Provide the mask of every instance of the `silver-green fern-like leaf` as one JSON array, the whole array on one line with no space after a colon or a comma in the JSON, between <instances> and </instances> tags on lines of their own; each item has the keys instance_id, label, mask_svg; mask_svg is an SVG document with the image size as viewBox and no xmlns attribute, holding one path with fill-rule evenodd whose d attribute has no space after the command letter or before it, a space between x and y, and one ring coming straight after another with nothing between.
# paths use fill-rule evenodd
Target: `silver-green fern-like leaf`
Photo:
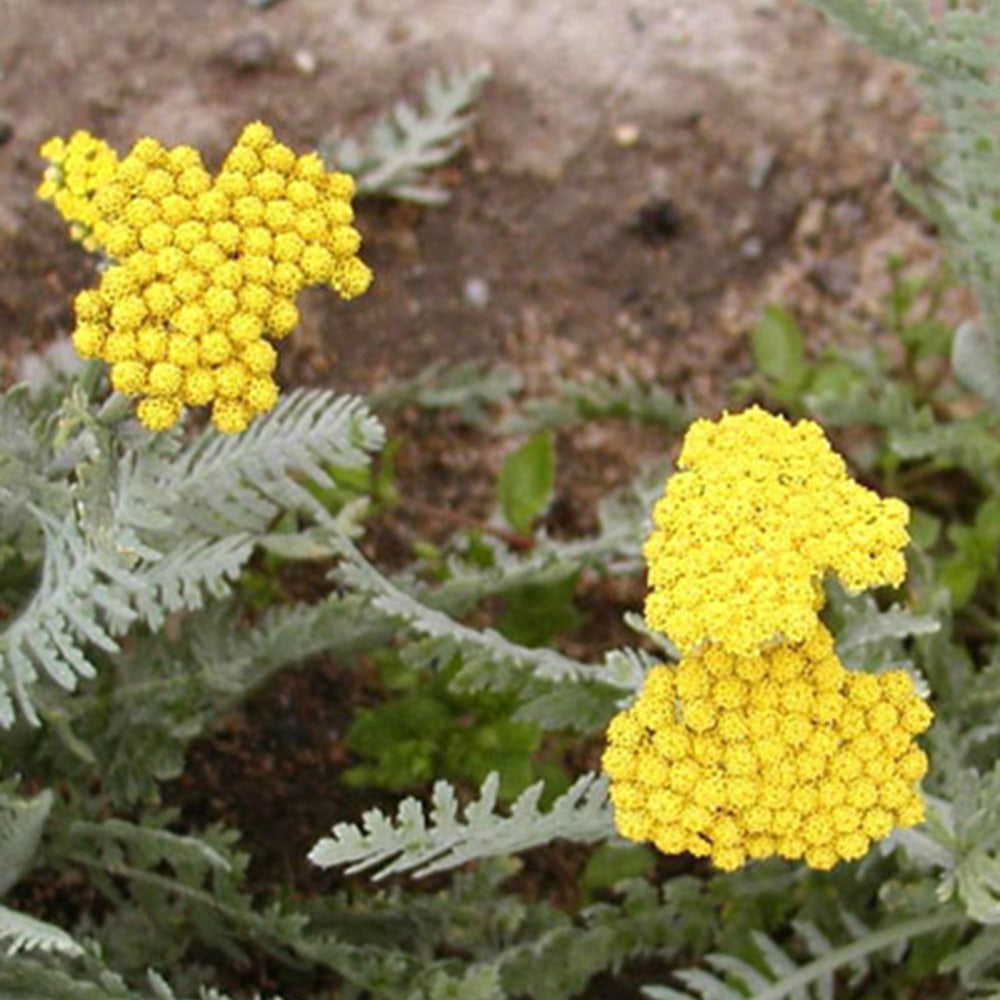
<instances>
[{"instance_id":1,"label":"silver-green fern-like leaf","mask_svg":"<svg viewBox=\"0 0 1000 1000\"><path fill-rule=\"evenodd\" d=\"M145 976L149 987L141 985L132 986L91 952L67 952L67 957L77 959L72 963L57 963L43 955L36 957L30 953L22 951L0 963L0 995L6 1000L110 1000L235 1000L214 987L200 986L195 994L178 995L161 975L150 969ZM260 994L254 994L253 1000L261 1000ZM268 1000L282 1000L276 994Z\"/></svg>"},{"instance_id":2,"label":"silver-green fern-like leaf","mask_svg":"<svg viewBox=\"0 0 1000 1000\"><path fill-rule=\"evenodd\" d=\"M323 391L292 392L241 436L227 437L208 431L183 444L176 435L122 444L110 432L85 431L83 447L69 447L72 463L62 458L56 467L75 477L56 498L70 510L52 511L27 501L45 543L38 590L0 637L0 727L10 727L18 710L33 724L40 722L30 691L43 674L67 690L96 672L87 648L117 652L117 640L139 619L157 630L171 612L201 609L208 598L224 598L256 546L268 536L274 518L284 510L321 510L307 486L332 486L327 467L364 465L385 440L382 428L360 400Z\"/></svg>"},{"instance_id":3,"label":"silver-green fern-like leaf","mask_svg":"<svg viewBox=\"0 0 1000 1000\"><path fill-rule=\"evenodd\" d=\"M0 793L0 897L10 890L29 868L34 858L44 826L54 802L53 792L46 790L31 799L25 799Z\"/></svg>"},{"instance_id":4,"label":"silver-green fern-like leaf","mask_svg":"<svg viewBox=\"0 0 1000 1000\"><path fill-rule=\"evenodd\" d=\"M516 370L506 365L486 365L478 361L466 361L450 364L440 361L431 364L411 378L391 383L368 394L366 398L370 406L378 413L398 410L403 407L412 405L428 411L453 410L468 426L485 427L490 426L489 411L505 403L523 387L523 378Z\"/></svg>"},{"instance_id":5,"label":"silver-green fern-like leaf","mask_svg":"<svg viewBox=\"0 0 1000 1000\"><path fill-rule=\"evenodd\" d=\"M162 475L162 509L171 516L185 519L198 528L224 534L245 531L257 534L266 531L272 519L284 509L311 508L316 505L304 487L305 482L328 488L334 485L326 466L363 466L384 443L385 435L380 423L370 414L362 400L325 391L298 390L283 397L273 411L253 422L248 430L239 435L202 434L179 453Z\"/></svg>"},{"instance_id":6,"label":"silver-green fern-like leaf","mask_svg":"<svg viewBox=\"0 0 1000 1000\"><path fill-rule=\"evenodd\" d=\"M991 406L994 411L1000 409L1000 366L994 342L978 323L967 321L956 328L952 344L951 359L953 369L959 381Z\"/></svg>"},{"instance_id":7,"label":"silver-green fern-like leaf","mask_svg":"<svg viewBox=\"0 0 1000 1000\"><path fill-rule=\"evenodd\" d=\"M847 668L873 671L886 667L907 667L915 672L907 657L904 640L937 634L941 628L940 621L930 615L918 615L896 604L882 611L870 594L849 595L832 583L829 588L830 604L843 622L836 632L836 653ZM926 694L926 684L918 676L917 681L918 693Z\"/></svg>"},{"instance_id":8,"label":"silver-green fern-like leaf","mask_svg":"<svg viewBox=\"0 0 1000 1000\"><path fill-rule=\"evenodd\" d=\"M4 947L8 958L23 952L58 954L69 956L76 956L83 953L82 947L68 934L56 926L0 905L0 947Z\"/></svg>"},{"instance_id":9,"label":"silver-green fern-like leaf","mask_svg":"<svg viewBox=\"0 0 1000 1000\"><path fill-rule=\"evenodd\" d=\"M29 603L0 636L0 726L9 727L15 719L14 702L29 721L37 725L38 719L29 693L41 670L66 690L73 690L78 679L94 676L95 668L83 651L87 642L112 653L118 648L109 626L109 617L115 616L119 624L130 623L137 615L108 583L109 553L98 550L86 539L75 520L58 523L43 511L33 508L46 541L40 586Z\"/></svg>"},{"instance_id":10,"label":"silver-green fern-like leaf","mask_svg":"<svg viewBox=\"0 0 1000 1000\"><path fill-rule=\"evenodd\" d=\"M448 192L426 180L427 172L444 164L461 150L471 123L470 111L490 73L488 67L482 66L467 72L431 73L425 82L422 105L418 111L406 102L399 102L392 111L378 120L364 140L326 138L319 144L319 152L329 167L346 171L356 178L358 194L385 196L426 204L441 204L448 200Z\"/></svg>"},{"instance_id":11,"label":"silver-green fern-like leaf","mask_svg":"<svg viewBox=\"0 0 1000 1000\"><path fill-rule=\"evenodd\" d=\"M408 648L404 653L409 661L420 667L447 662L455 655L462 655L463 666L455 680L463 689L502 688L512 674L530 675L538 679L554 682L599 683L631 692L639 688L647 664L640 653L616 651L607 655L602 665L588 665L552 649L526 647L513 642L493 629L478 630L461 624L446 614L422 603L384 576L346 539L333 538L331 544L338 545L346 558L336 574L353 590L369 596L374 607L383 614L401 621L426 640Z\"/></svg>"},{"instance_id":12,"label":"silver-green fern-like leaf","mask_svg":"<svg viewBox=\"0 0 1000 1000\"><path fill-rule=\"evenodd\" d=\"M855 918L843 921L854 940L836 947L816 924L801 920L792 922L799 941L811 960L801 964L769 936L759 931L751 932L753 962L734 955L713 953L705 956L704 967L679 970L673 974L687 989L657 985L644 987L642 993L650 1000L834 1000L834 973L847 968L857 982L868 973L868 956L893 947L904 951L909 940L962 921L961 915L947 907L934 913L898 922L878 930L871 930Z\"/></svg>"},{"instance_id":13,"label":"silver-green fern-like leaf","mask_svg":"<svg viewBox=\"0 0 1000 1000\"><path fill-rule=\"evenodd\" d=\"M896 641L916 636L932 635L941 630L940 622L930 616L918 615L896 605L881 612L875 606L851 617L837 635L837 649L840 654L891 641Z\"/></svg>"},{"instance_id":14,"label":"silver-green fern-like leaf","mask_svg":"<svg viewBox=\"0 0 1000 1000\"><path fill-rule=\"evenodd\" d=\"M148 970L147 977L152 993L152 1000L182 1000L173 990L167 981L158 973L154 970ZM232 1000L232 996L213 987L200 986L197 1000ZM260 993L255 993L252 1000L262 1000ZM279 995L273 995L268 1000L283 1000ZM261 7L266 6L259 2L257 6Z\"/></svg>"},{"instance_id":15,"label":"silver-green fern-like leaf","mask_svg":"<svg viewBox=\"0 0 1000 1000\"><path fill-rule=\"evenodd\" d=\"M938 119L936 183L929 192L923 192L901 171L897 171L898 188L904 196L917 190L916 207L928 213L948 241L958 265L977 293L983 325L967 324L960 327L953 342L952 363L956 374L995 411L1000 411L1000 299L996 278L1000 264L1000 220L993 209L1000 199L1000 172L998 166L1000 131L996 111L1000 95L1000 6L995 0L965 4L948 4L938 13L932 4L915 0L807 0L828 14L846 33L876 51L914 67L928 109Z\"/></svg>"},{"instance_id":16,"label":"silver-green fern-like leaf","mask_svg":"<svg viewBox=\"0 0 1000 1000\"><path fill-rule=\"evenodd\" d=\"M804 0L826 13L848 35L880 54L916 65L935 69L940 63L940 58L935 48L926 12L918 4L896 0Z\"/></svg>"},{"instance_id":17,"label":"silver-green fern-like leaf","mask_svg":"<svg viewBox=\"0 0 1000 1000\"><path fill-rule=\"evenodd\" d=\"M690 422L691 416L674 394L655 384L644 384L625 370L611 377L589 374L577 379L559 381L552 396L529 400L501 424L501 433L518 434L535 433L591 420L613 418L664 426L673 431L680 431Z\"/></svg>"},{"instance_id":18,"label":"silver-green fern-like leaf","mask_svg":"<svg viewBox=\"0 0 1000 1000\"><path fill-rule=\"evenodd\" d=\"M375 880L403 872L412 872L419 877L453 868L472 860L516 853L561 838L579 842L593 842L614 836L604 777L590 773L581 777L544 812L539 805L544 785L540 782L530 787L513 803L508 816L497 813L498 775L493 771L483 783L478 799L461 809L454 788L444 780L435 783L429 815L417 799L406 798L394 818L374 809L365 813L361 825L342 823L333 828L332 836L320 839L309 852L309 860L321 867L347 866L347 874L376 869Z\"/></svg>"},{"instance_id":19,"label":"silver-green fern-like leaf","mask_svg":"<svg viewBox=\"0 0 1000 1000\"><path fill-rule=\"evenodd\" d=\"M236 580L253 551L256 539L248 534L242 533L220 539L202 539L183 542L171 550L162 558L154 562L141 574L133 592L135 607L151 628L158 629L170 613L185 610L198 610L204 606L206 594L220 600L231 593L230 584Z\"/></svg>"},{"instance_id":20,"label":"silver-green fern-like leaf","mask_svg":"<svg viewBox=\"0 0 1000 1000\"><path fill-rule=\"evenodd\" d=\"M896 831L894 836L925 868L942 868L943 874L937 889L938 898L947 904L957 899L971 920L984 925L1000 926L1000 854L997 849L997 830L1000 823L1000 766L995 766L988 774L979 775L971 769L954 773L954 789L951 801L932 799L924 827Z\"/></svg>"}]
</instances>

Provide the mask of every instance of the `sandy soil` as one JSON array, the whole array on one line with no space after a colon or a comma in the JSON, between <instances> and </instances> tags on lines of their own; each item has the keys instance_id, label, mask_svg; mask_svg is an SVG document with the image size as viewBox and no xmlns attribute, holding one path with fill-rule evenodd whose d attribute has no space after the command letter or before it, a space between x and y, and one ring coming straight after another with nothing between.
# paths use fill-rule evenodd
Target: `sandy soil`
<instances>
[{"instance_id":1,"label":"sandy soil","mask_svg":"<svg viewBox=\"0 0 1000 1000\"><path fill-rule=\"evenodd\" d=\"M0 330L8 360L69 330L71 293L92 279L93 263L69 243L55 214L31 196L39 168L35 148L44 137L86 127L124 149L141 134L195 143L218 162L243 121L263 116L288 140L305 148L327 133L360 130L395 99L416 94L428 69L489 63L494 67L470 150L444 178L455 194L444 209L368 203L358 214L378 283L362 301L346 305L319 291L305 295L303 328L283 357L286 380L363 389L392 375L413 373L432 360L472 357L513 361L536 383L560 371L621 368L682 387L697 400L718 398L727 377L744 363L743 337L762 303L777 296L823 335L823 326L870 300L888 247L920 257L928 252L921 234L886 189L890 164L917 156L922 136L915 101L899 72L845 44L812 10L788 0L487 0L471 9L456 0L283 0L257 12L240 0L0 0L0 113L12 134L0 149Z\"/></svg>"}]
</instances>

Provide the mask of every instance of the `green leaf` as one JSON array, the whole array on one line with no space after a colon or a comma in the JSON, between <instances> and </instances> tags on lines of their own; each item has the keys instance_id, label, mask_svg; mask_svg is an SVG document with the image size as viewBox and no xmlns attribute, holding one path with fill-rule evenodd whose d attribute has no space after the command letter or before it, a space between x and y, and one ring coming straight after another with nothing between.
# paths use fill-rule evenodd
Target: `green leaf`
<instances>
[{"instance_id":1,"label":"green leaf","mask_svg":"<svg viewBox=\"0 0 1000 1000\"><path fill-rule=\"evenodd\" d=\"M543 511L549 500L553 488L555 467L555 455L552 436L546 432L532 437L520 447L507 456L500 471L497 486L498 499L505 519L511 527L520 532L529 532L535 518Z\"/></svg>"},{"instance_id":2,"label":"green leaf","mask_svg":"<svg viewBox=\"0 0 1000 1000\"><path fill-rule=\"evenodd\" d=\"M4 796L0 799L0 895L4 895L16 883L32 864L40 841L43 829L54 802L54 794L47 789L31 799L20 799Z\"/></svg>"},{"instance_id":3,"label":"green leaf","mask_svg":"<svg viewBox=\"0 0 1000 1000\"><path fill-rule=\"evenodd\" d=\"M855 394L863 387L864 375L859 369L842 360L835 358L819 363L814 370L808 389L809 397L823 398L828 397L841 398L850 394Z\"/></svg>"},{"instance_id":4,"label":"green leaf","mask_svg":"<svg viewBox=\"0 0 1000 1000\"><path fill-rule=\"evenodd\" d=\"M948 324L932 319L921 319L909 324L900 331L900 338L904 345L913 350L918 358L946 357L953 343L953 330Z\"/></svg>"},{"instance_id":5,"label":"green leaf","mask_svg":"<svg viewBox=\"0 0 1000 1000\"><path fill-rule=\"evenodd\" d=\"M953 607L962 607L970 600L983 577L996 573L998 565L997 552L1000 541L1000 497L992 497L980 506L972 525L951 524L947 532L948 538L955 548L954 553L942 562L939 577L941 581L951 592Z\"/></svg>"},{"instance_id":6,"label":"green leaf","mask_svg":"<svg viewBox=\"0 0 1000 1000\"><path fill-rule=\"evenodd\" d=\"M920 550L926 551L933 547L941 536L942 526L941 520L928 512L916 507L911 507L911 515L909 530L913 545Z\"/></svg>"},{"instance_id":7,"label":"green leaf","mask_svg":"<svg viewBox=\"0 0 1000 1000\"><path fill-rule=\"evenodd\" d=\"M512 591L506 595L504 612L498 624L499 631L509 639L520 644L533 647L544 645L557 633L571 630L581 622L581 616L574 606L574 597L579 573L573 571L562 580L541 584L530 584Z\"/></svg>"},{"instance_id":8,"label":"green leaf","mask_svg":"<svg viewBox=\"0 0 1000 1000\"><path fill-rule=\"evenodd\" d=\"M588 861L582 876L582 885L587 893L591 894L598 890L610 888L629 878L645 878L655 862L655 855L649 847L641 844L624 845L612 842L598 847Z\"/></svg>"},{"instance_id":9,"label":"green leaf","mask_svg":"<svg viewBox=\"0 0 1000 1000\"><path fill-rule=\"evenodd\" d=\"M994 411L1000 410L1000 365L998 361L996 344L985 334L979 326L972 323L963 323L956 330L952 347L951 361L957 378L977 395Z\"/></svg>"},{"instance_id":10,"label":"green leaf","mask_svg":"<svg viewBox=\"0 0 1000 1000\"><path fill-rule=\"evenodd\" d=\"M802 330L790 314L774 304L765 307L762 315L750 333L750 345L756 368L766 377L776 383L782 390L795 391L803 386L807 373L805 362Z\"/></svg>"},{"instance_id":11,"label":"green leaf","mask_svg":"<svg viewBox=\"0 0 1000 1000\"><path fill-rule=\"evenodd\" d=\"M603 685L553 685L551 690L527 700L516 710L514 718L534 723L547 731L569 729L579 733L597 733L603 730L616 711L621 697L621 690Z\"/></svg>"}]
</instances>

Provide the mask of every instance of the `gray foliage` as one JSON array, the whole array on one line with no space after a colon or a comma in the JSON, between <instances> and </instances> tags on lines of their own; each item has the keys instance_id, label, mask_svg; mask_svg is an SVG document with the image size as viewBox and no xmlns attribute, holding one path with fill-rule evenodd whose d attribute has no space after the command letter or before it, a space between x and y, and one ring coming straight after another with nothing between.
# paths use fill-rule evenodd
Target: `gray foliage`
<instances>
[{"instance_id":1,"label":"gray foliage","mask_svg":"<svg viewBox=\"0 0 1000 1000\"><path fill-rule=\"evenodd\" d=\"M613 834L604 778L593 774L584 775L546 811L539 804L544 787L541 782L529 787L513 804L507 817L497 812L498 775L494 772L484 781L479 797L460 811L455 789L445 781L436 782L428 814L415 798L404 799L395 818L373 809L365 814L361 827L342 823L313 846L308 858L319 867L345 866L348 874L374 869L376 879L411 870L419 877L453 868L474 859L508 855L560 839L588 842L605 839Z\"/></svg>"},{"instance_id":2,"label":"gray foliage","mask_svg":"<svg viewBox=\"0 0 1000 1000\"><path fill-rule=\"evenodd\" d=\"M956 373L996 411L1000 386L1000 293L996 279L1000 271L1000 223L994 207L1000 202L1000 125L995 111L1000 97L1000 5L995 1L947 4L941 12L925 0L806 0L828 14L846 33L874 50L913 67L927 106L941 126L937 139L936 182L929 191L919 192L916 202L944 232L956 260L978 295L982 326L963 327L957 334L952 357ZM919 190L904 174L901 192Z\"/></svg>"},{"instance_id":3,"label":"gray foliage","mask_svg":"<svg viewBox=\"0 0 1000 1000\"><path fill-rule=\"evenodd\" d=\"M419 109L402 100L388 114L378 119L364 139L327 137L320 143L320 153L329 167L347 171L355 177L359 194L385 196L425 204L441 204L448 200L448 192L428 179L428 173L454 157L462 149L471 121L470 110L490 74L489 67L481 66L466 72L442 73L434 70L426 79Z\"/></svg>"},{"instance_id":4,"label":"gray foliage","mask_svg":"<svg viewBox=\"0 0 1000 1000\"><path fill-rule=\"evenodd\" d=\"M3 407L15 442L25 441L12 462L0 466L0 486L14 515L7 518L8 537L14 542L30 532L31 518L42 554L36 593L0 635L0 726L12 725L16 707L31 723L39 723L32 689L43 674L68 691L97 672L91 649L117 653L120 637L139 621L157 630L171 613L200 609L208 599L224 598L258 543L263 542L281 511L319 508L308 487L332 485L324 465L360 465L383 443L383 431L358 400L325 392L293 392L237 439L209 432L183 443L177 436L145 436L136 444L122 425L102 426L77 395L71 398L56 415L58 422L33 427L15 399Z\"/></svg>"}]
</instances>

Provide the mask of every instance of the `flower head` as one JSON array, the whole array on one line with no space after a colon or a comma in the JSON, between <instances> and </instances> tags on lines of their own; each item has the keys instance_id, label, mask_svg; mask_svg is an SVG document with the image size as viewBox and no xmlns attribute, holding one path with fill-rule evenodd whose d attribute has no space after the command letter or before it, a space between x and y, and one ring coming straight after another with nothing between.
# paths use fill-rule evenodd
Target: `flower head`
<instances>
[{"instance_id":1,"label":"flower head","mask_svg":"<svg viewBox=\"0 0 1000 1000\"><path fill-rule=\"evenodd\" d=\"M279 393L271 375L275 363L269 341L285 337L299 321L293 298L306 284L325 283L347 300L366 291L372 274L357 256L361 238L351 225L354 184L349 175L327 171L316 154L297 155L277 141L268 126L256 121L245 128L214 179L205 168L198 151L186 146L167 149L151 138L140 139L122 160L104 143L83 132L46 142L39 152L50 163L38 191L69 222L71 234L89 249L100 249L115 261L102 275L97 288L79 293L73 342L80 357L102 359L110 365L114 389L138 397L137 417L150 430L168 430L188 405L212 405L212 423L225 434L243 431L254 415L271 409Z\"/></svg>"},{"instance_id":2,"label":"flower head","mask_svg":"<svg viewBox=\"0 0 1000 1000\"><path fill-rule=\"evenodd\" d=\"M904 574L903 548L907 542L908 509L900 499L884 499L849 479L842 459L833 452L818 424L805 420L794 424L754 406L742 413L724 416L718 421L698 420L689 428L675 473L653 512L654 529L644 545L650 589L644 612L649 626L668 635L685 652L707 642L731 653L748 654L773 641L802 642L814 631L822 601L821 581L825 573L832 572L852 591L880 584L900 584Z\"/></svg>"},{"instance_id":3,"label":"flower head","mask_svg":"<svg viewBox=\"0 0 1000 1000\"><path fill-rule=\"evenodd\" d=\"M912 738L928 727L932 715L902 670L876 676L848 671L837 661L829 634L819 625L805 643L781 644L744 657L713 647L687 654L675 669L661 665L649 672L636 704L611 720L602 766L611 778L610 794L616 827L627 839L648 840L666 853L688 852L709 857L718 868L731 871L749 859L777 854L822 869L860 857L895 827L908 827L923 820L923 803L916 784L926 772L927 760ZM733 680L749 672L761 677L753 686ZM780 693L780 707L772 705L772 687Z\"/></svg>"}]
</instances>

